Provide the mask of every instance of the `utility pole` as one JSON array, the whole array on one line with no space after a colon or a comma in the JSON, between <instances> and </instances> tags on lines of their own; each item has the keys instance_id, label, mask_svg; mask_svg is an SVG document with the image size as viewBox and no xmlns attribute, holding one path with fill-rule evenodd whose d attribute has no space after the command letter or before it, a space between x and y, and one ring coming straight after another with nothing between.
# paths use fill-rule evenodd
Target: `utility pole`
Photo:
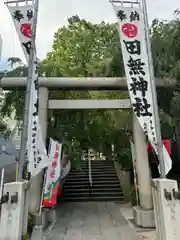
<instances>
[{"instance_id":1,"label":"utility pole","mask_svg":"<svg viewBox=\"0 0 180 240\"><path fill-rule=\"evenodd\" d=\"M20 158L19 163L19 168L18 179L19 181L23 180L23 175L22 177L23 171L23 169L25 165L26 151L27 142L28 138L28 129L29 117L29 113L31 101L32 92L31 92L33 81L33 70L34 62L36 54L36 44L35 46L36 34L37 24L39 5L39 0L34 0L34 11L32 29L31 49L30 53L28 67L28 75L26 88L25 101L24 115L23 128L21 136ZM26 0L23 2L27 2Z\"/></svg>"},{"instance_id":2,"label":"utility pole","mask_svg":"<svg viewBox=\"0 0 180 240\"><path fill-rule=\"evenodd\" d=\"M157 141L157 149L159 162L160 164L161 178L166 178L165 167L164 161L163 146L161 135L161 131L159 115L157 101L157 94L155 81L154 72L153 62L152 55L151 44L150 37L148 20L147 9L146 0L141 0L142 4L144 18L145 28L145 36L147 44L146 43L147 49L148 57L150 73L150 81L152 93L152 98L154 113L155 126Z\"/></svg>"}]
</instances>

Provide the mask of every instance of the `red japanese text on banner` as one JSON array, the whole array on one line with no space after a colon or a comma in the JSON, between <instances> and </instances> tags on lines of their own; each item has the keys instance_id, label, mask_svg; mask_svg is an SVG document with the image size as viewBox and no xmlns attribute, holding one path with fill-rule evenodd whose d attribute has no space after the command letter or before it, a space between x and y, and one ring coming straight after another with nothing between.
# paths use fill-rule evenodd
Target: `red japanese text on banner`
<instances>
[{"instance_id":1,"label":"red japanese text on banner","mask_svg":"<svg viewBox=\"0 0 180 240\"><path fill-rule=\"evenodd\" d=\"M49 162L48 167L46 175L45 186L44 190L43 205L45 206L50 203L53 205L56 205L57 195L58 195L59 181L61 169L61 164L62 148L62 144L57 142L52 139L50 139L50 143Z\"/></svg>"}]
</instances>

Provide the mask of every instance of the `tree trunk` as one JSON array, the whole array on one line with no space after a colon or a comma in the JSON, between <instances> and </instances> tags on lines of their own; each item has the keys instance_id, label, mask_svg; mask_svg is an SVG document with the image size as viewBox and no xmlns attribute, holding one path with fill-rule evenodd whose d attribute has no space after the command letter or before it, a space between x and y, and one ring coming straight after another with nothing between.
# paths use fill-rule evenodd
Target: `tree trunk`
<instances>
[{"instance_id":1,"label":"tree trunk","mask_svg":"<svg viewBox=\"0 0 180 240\"><path fill-rule=\"evenodd\" d=\"M96 155L96 160L100 160L100 152L97 152Z\"/></svg>"},{"instance_id":2,"label":"tree trunk","mask_svg":"<svg viewBox=\"0 0 180 240\"><path fill-rule=\"evenodd\" d=\"M112 148L111 144L107 144L105 153L106 159L107 160L112 160Z\"/></svg>"}]
</instances>

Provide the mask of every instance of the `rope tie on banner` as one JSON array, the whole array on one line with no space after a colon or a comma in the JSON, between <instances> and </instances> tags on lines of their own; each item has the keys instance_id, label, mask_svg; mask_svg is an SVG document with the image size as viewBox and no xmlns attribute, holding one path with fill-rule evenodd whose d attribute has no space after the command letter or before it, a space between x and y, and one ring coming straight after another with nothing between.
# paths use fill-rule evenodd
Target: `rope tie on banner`
<instances>
[{"instance_id":1,"label":"rope tie on banner","mask_svg":"<svg viewBox=\"0 0 180 240\"><path fill-rule=\"evenodd\" d=\"M122 8L123 7L124 7L125 4L127 4L131 6L131 8L135 7L133 6L141 3L140 2L139 0L134 1L136 0L132 1L134 0L128 0L130 1L126 0L128 1L124 0L118 0L120 1L116 0L109 0L109 1L112 5L114 9L114 4L120 4Z\"/></svg>"},{"instance_id":2,"label":"rope tie on banner","mask_svg":"<svg viewBox=\"0 0 180 240\"><path fill-rule=\"evenodd\" d=\"M28 2L31 2L33 5L34 7L34 0L14 0L10 1L12 0L8 0L5 2L3 3L7 5L11 4L15 4L16 6L20 6L17 4L21 3L25 3L27 6Z\"/></svg>"},{"instance_id":3,"label":"rope tie on banner","mask_svg":"<svg viewBox=\"0 0 180 240\"><path fill-rule=\"evenodd\" d=\"M113 2L114 1L110 0L109 1L114 9L115 9L114 6Z\"/></svg>"}]
</instances>

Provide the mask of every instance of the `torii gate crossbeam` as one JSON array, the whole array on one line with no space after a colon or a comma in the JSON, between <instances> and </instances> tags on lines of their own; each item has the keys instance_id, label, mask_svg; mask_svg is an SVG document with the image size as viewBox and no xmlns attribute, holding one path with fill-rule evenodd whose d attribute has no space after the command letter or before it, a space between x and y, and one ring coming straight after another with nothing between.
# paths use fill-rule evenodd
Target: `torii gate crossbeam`
<instances>
[{"instance_id":1,"label":"torii gate crossbeam","mask_svg":"<svg viewBox=\"0 0 180 240\"><path fill-rule=\"evenodd\" d=\"M49 100L48 105L48 109L52 109L50 110L57 109L55 110L60 109L129 109L131 108L131 104L130 99L115 99L111 100L107 99L101 100L92 100L84 99L79 100L73 99L75 100Z\"/></svg>"},{"instance_id":2,"label":"torii gate crossbeam","mask_svg":"<svg viewBox=\"0 0 180 240\"><path fill-rule=\"evenodd\" d=\"M127 90L127 82L125 76L124 78L98 77L89 77L85 78L81 77L71 78L64 77L58 78L55 77L51 78L39 77L40 82L40 86L48 88L50 90L56 90L60 89L69 90ZM0 87L4 89L5 90L11 90L15 88L22 89L20 88L24 89L26 85L26 82L27 78L2 77L0 80ZM176 80L174 79L160 79L159 77L156 81L157 88L174 88L176 85Z\"/></svg>"}]
</instances>

